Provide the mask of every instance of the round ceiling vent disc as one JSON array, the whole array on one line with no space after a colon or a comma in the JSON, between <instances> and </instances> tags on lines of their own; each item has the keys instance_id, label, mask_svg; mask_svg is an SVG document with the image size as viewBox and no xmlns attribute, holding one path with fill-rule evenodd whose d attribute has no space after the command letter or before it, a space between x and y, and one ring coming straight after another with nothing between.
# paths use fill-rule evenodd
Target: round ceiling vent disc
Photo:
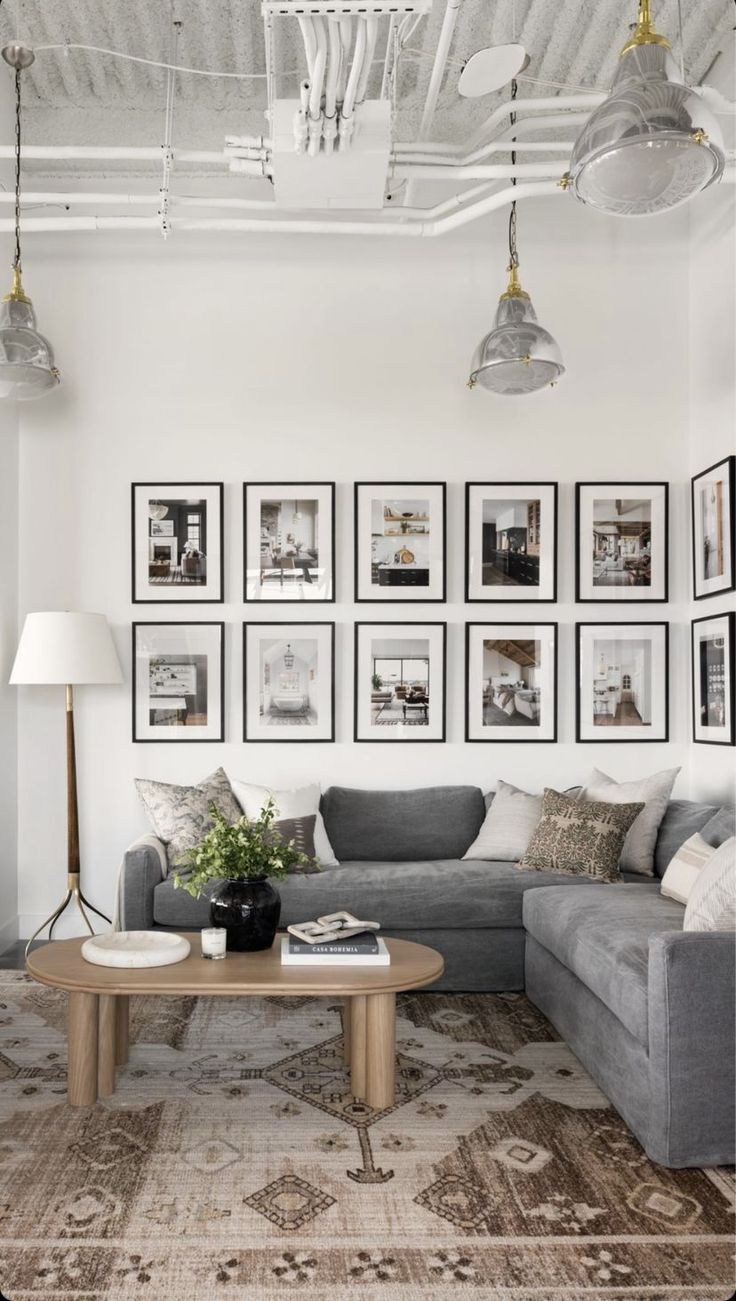
<instances>
[{"instance_id":1,"label":"round ceiling vent disc","mask_svg":"<svg viewBox=\"0 0 736 1301\"><path fill-rule=\"evenodd\" d=\"M476 98L498 90L511 81L528 64L528 55L522 45L514 43L482 49L471 56L461 72L458 84L458 90L461 97Z\"/></svg>"}]
</instances>

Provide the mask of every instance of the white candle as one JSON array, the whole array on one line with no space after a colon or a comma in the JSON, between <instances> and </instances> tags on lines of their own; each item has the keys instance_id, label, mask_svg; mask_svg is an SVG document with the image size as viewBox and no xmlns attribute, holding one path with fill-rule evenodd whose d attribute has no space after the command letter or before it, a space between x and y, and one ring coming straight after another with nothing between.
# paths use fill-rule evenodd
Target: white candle
<instances>
[{"instance_id":1,"label":"white candle","mask_svg":"<svg viewBox=\"0 0 736 1301\"><path fill-rule=\"evenodd\" d=\"M224 959L226 955L226 929L218 927L202 928L201 938L202 957L210 959Z\"/></svg>"}]
</instances>

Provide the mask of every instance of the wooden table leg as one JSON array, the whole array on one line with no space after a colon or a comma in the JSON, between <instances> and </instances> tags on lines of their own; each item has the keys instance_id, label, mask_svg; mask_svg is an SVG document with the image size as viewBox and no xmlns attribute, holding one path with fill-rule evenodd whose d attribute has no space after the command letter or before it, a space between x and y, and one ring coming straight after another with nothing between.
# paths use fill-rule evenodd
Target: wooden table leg
<instances>
[{"instance_id":1,"label":"wooden table leg","mask_svg":"<svg viewBox=\"0 0 736 1301\"><path fill-rule=\"evenodd\" d=\"M129 1050L129 996L118 995L115 1000L116 1006L116 1036L115 1059L117 1065L124 1065L128 1062Z\"/></svg>"},{"instance_id":2,"label":"wooden table leg","mask_svg":"<svg viewBox=\"0 0 736 1301\"><path fill-rule=\"evenodd\" d=\"M117 1015L116 1010L117 998L113 995L99 995L98 1031L98 1096L103 1097L111 1096L115 1090L116 1030Z\"/></svg>"},{"instance_id":3,"label":"wooden table leg","mask_svg":"<svg viewBox=\"0 0 736 1301\"><path fill-rule=\"evenodd\" d=\"M366 995L354 995L349 999L350 1043L351 1092L354 1097L366 1099Z\"/></svg>"},{"instance_id":4,"label":"wooden table leg","mask_svg":"<svg viewBox=\"0 0 736 1301\"><path fill-rule=\"evenodd\" d=\"M395 1101L395 993L382 993L366 995L366 1100L373 1109L382 1109L393 1106Z\"/></svg>"},{"instance_id":5,"label":"wooden table leg","mask_svg":"<svg viewBox=\"0 0 736 1301\"><path fill-rule=\"evenodd\" d=\"M343 1059L346 1066L350 1067L351 1057L351 999L348 997L343 1000L342 1022L343 1028Z\"/></svg>"},{"instance_id":6,"label":"wooden table leg","mask_svg":"<svg viewBox=\"0 0 736 1301\"><path fill-rule=\"evenodd\" d=\"M68 1047L68 1100L71 1106L85 1106L94 1104L97 1100L98 1072L98 995L73 991L69 996Z\"/></svg>"}]
</instances>

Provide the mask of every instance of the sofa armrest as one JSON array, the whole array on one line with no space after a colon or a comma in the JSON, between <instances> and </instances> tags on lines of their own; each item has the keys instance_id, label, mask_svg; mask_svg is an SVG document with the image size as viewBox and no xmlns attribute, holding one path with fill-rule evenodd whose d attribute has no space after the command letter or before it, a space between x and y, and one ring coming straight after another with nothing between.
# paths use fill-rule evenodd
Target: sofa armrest
<instances>
[{"instance_id":1,"label":"sofa armrest","mask_svg":"<svg viewBox=\"0 0 736 1301\"><path fill-rule=\"evenodd\" d=\"M143 930L153 928L153 895L155 887L164 879L162 864L166 862L166 850L164 844L150 835L133 843L125 852L119 879L117 917L121 930Z\"/></svg>"},{"instance_id":2,"label":"sofa armrest","mask_svg":"<svg viewBox=\"0 0 736 1301\"><path fill-rule=\"evenodd\" d=\"M668 1166L693 1165L692 1154L698 1154L697 1165L732 1164L736 1142L734 1126L736 983L736 937L733 933L677 931L652 935L649 942L648 1000L650 1082L652 1117L650 1156Z\"/></svg>"}]
</instances>

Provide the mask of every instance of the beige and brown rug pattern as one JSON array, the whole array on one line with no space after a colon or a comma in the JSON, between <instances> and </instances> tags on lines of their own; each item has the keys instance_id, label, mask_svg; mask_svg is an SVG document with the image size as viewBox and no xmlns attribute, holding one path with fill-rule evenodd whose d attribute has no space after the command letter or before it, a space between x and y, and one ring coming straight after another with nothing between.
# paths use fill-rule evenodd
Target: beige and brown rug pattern
<instances>
[{"instance_id":1,"label":"beige and brown rug pattern","mask_svg":"<svg viewBox=\"0 0 736 1301\"><path fill-rule=\"evenodd\" d=\"M69 1109L65 1101L65 997L11 972L0 972L0 1293L9 1301L146 1301L276 1301L292 1295L308 1301L584 1301L595 1296L611 1301L724 1301L733 1293L733 1203L725 1172L670 1171L654 1166L552 1028L521 995L405 995L398 1001L399 1088L397 1106L379 1113L350 1097L342 1052L341 1008L332 1001L309 998L139 1000L133 1005L133 1048L114 1097L91 1108Z\"/></svg>"}]
</instances>

